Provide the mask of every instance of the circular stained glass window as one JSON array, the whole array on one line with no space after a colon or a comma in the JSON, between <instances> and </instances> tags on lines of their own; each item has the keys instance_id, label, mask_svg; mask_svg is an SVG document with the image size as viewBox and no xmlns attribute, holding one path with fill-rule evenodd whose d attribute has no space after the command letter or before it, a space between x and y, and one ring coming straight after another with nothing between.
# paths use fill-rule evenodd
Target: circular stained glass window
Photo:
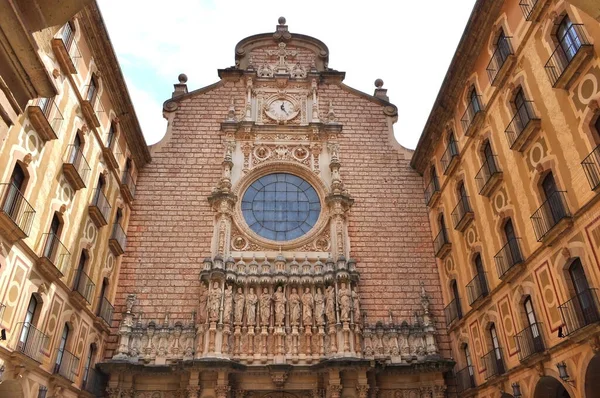
<instances>
[{"instance_id":1,"label":"circular stained glass window","mask_svg":"<svg viewBox=\"0 0 600 398\"><path fill-rule=\"evenodd\" d=\"M297 176L286 173L276 173L263 176L252 183L245 192L242 198L241 207L244 219L250 228L261 237L277 241L288 241L303 236L316 224L321 210L321 204L316 191L308 182Z\"/></svg>"}]
</instances>

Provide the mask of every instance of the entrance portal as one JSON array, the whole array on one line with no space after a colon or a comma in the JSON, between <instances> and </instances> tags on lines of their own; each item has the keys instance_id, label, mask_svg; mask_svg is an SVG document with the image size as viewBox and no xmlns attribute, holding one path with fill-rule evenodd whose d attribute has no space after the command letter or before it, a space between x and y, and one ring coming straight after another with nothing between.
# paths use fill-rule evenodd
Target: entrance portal
<instances>
[{"instance_id":1,"label":"entrance portal","mask_svg":"<svg viewBox=\"0 0 600 398\"><path fill-rule=\"evenodd\" d=\"M571 398L569 394L563 385L556 379L552 377L548 376L543 376L538 382L536 386L534 394L534 398Z\"/></svg>"}]
</instances>

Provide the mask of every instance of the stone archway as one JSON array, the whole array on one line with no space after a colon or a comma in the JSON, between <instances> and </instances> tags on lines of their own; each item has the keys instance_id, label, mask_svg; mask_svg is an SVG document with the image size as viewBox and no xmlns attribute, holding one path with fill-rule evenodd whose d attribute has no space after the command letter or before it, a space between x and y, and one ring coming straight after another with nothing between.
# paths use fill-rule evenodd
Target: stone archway
<instances>
[{"instance_id":1,"label":"stone archway","mask_svg":"<svg viewBox=\"0 0 600 398\"><path fill-rule=\"evenodd\" d=\"M572 398L568 392L565 388L562 383L555 378L550 376L542 376L536 385L534 392L533 398Z\"/></svg>"},{"instance_id":2,"label":"stone archway","mask_svg":"<svg viewBox=\"0 0 600 398\"><path fill-rule=\"evenodd\" d=\"M585 397L591 398L596 396L600 390L600 378L597 376L600 375L600 353L594 356L589 363L585 375Z\"/></svg>"},{"instance_id":3,"label":"stone archway","mask_svg":"<svg viewBox=\"0 0 600 398\"><path fill-rule=\"evenodd\" d=\"M14 380L5 380L0 383L0 397L15 398L24 398L23 390L21 385L18 381Z\"/></svg>"}]
</instances>

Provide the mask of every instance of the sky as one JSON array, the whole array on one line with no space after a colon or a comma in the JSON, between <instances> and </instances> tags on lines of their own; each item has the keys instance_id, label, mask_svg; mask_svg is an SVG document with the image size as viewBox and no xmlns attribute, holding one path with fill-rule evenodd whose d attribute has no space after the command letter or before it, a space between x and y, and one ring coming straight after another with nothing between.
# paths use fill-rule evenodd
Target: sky
<instances>
[{"instance_id":1,"label":"sky","mask_svg":"<svg viewBox=\"0 0 600 398\"><path fill-rule=\"evenodd\" d=\"M352 1L322 0L287 1L209 0L98 0L112 42L121 65L134 106L148 145L158 142L166 133L166 122L162 116L162 103L170 97L179 74L184 72L188 77L188 90L192 91L218 81L217 69L233 66L235 45L246 36L274 31L279 17L284 15L290 32L308 35L323 41L330 50L329 67L346 73L345 84L372 95L376 78L383 79L390 101L398 107L398 121L394 127L396 139L404 146L413 149L417 143L470 14L476 0L435 0L423 1L389 0Z\"/></svg>"}]
</instances>

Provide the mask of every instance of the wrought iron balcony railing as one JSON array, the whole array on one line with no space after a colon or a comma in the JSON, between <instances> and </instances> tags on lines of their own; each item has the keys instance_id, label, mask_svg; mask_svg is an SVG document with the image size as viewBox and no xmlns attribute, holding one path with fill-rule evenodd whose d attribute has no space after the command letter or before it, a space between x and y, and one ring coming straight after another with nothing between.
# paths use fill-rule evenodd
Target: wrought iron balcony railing
<instances>
[{"instance_id":1,"label":"wrought iron balcony railing","mask_svg":"<svg viewBox=\"0 0 600 398\"><path fill-rule=\"evenodd\" d=\"M432 203L433 199L439 195L440 190L439 183L437 178L432 178L431 180L425 189L424 193L425 195L425 202L428 207L431 203Z\"/></svg>"},{"instance_id":2,"label":"wrought iron balcony railing","mask_svg":"<svg viewBox=\"0 0 600 398\"><path fill-rule=\"evenodd\" d=\"M481 195L487 195L490 188L494 183L494 182L503 171L498 167L497 158L496 154L491 156L488 156L478 172L475 178Z\"/></svg>"},{"instance_id":3,"label":"wrought iron balcony railing","mask_svg":"<svg viewBox=\"0 0 600 398\"><path fill-rule=\"evenodd\" d=\"M80 359L72 353L65 349L62 350L58 349L57 352L57 361L55 364L53 372L54 374L58 374L71 382L75 382L76 375L79 365Z\"/></svg>"},{"instance_id":4,"label":"wrought iron balcony railing","mask_svg":"<svg viewBox=\"0 0 600 398\"><path fill-rule=\"evenodd\" d=\"M542 241L547 234L562 220L571 217L571 214L567 205L565 191L554 191L547 199L534 213L531 218L536 236L538 241Z\"/></svg>"},{"instance_id":5,"label":"wrought iron balcony railing","mask_svg":"<svg viewBox=\"0 0 600 398\"><path fill-rule=\"evenodd\" d=\"M442 166L444 174L447 175L451 169L451 167L458 159L459 154L457 142L453 140L449 142L449 143L444 153L441 158L440 162Z\"/></svg>"},{"instance_id":6,"label":"wrought iron balcony railing","mask_svg":"<svg viewBox=\"0 0 600 398\"><path fill-rule=\"evenodd\" d=\"M20 330L19 338L15 350L21 353L37 362L41 363L43 356L42 347L46 344L48 337L30 323L19 323L16 330Z\"/></svg>"},{"instance_id":7,"label":"wrought iron balcony railing","mask_svg":"<svg viewBox=\"0 0 600 398\"><path fill-rule=\"evenodd\" d=\"M103 297L102 297L99 309L97 315L105 321L107 325L111 325L114 309L113 305L109 302L107 298Z\"/></svg>"},{"instance_id":8,"label":"wrought iron balcony railing","mask_svg":"<svg viewBox=\"0 0 600 398\"><path fill-rule=\"evenodd\" d=\"M596 190L600 185L600 146L599 144L581 163L587 178L592 190Z\"/></svg>"},{"instance_id":9,"label":"wrought iron balcony railing","mask_svg":"<svg viewBox=\"0 0 600 398\"><path fill-rule=\"evenodd\" d=\"M537 353L540 353L545 351L544 341L542 336L543 330L543 325L540 323L534 323L515 335L515 341L517 345L519 360L524 361Z\"/></svg>"},{"instance_id":10,"label":"wrought iron balcony railing","mask_svg":"<svg viewBox=\"0 0 600 398\"><path fill-rule=\"evenodd\" d=\"M498 276L501 280L511 268L523 262L523 258L520 247L520 238L513 238L508 241L498 253L494 257L497 269Z\"/></svg>"},{"instance_id":11,"label":"wrought iron balcony railing","mask_svg":"<svg viewBox=\"0 0 600 398\"><path fill-rule=\"evenodd\" d=\"M90 216L98 228L107 224L110 216L111 207L108 200L101 188L96 188L93 193L92 200L89 207Z\"/></svg>"},{"instance_id":12,"label":"wrought iron balcony railing","mask_svg":"<svg viewBox=\"0 0 600 398\"><path fill-rule=\"evenodd\" d=\"M543 8L543 4L546 0L520 0L519 5L523 14L524 18L528 21L535 20L540 13L541 9Z\"/></svg>"},{"instance_id":13,"label":"wrought iron balcony railing","mask_svg":"<svg viewBox=\"0 0 600 398\"><path fill-rule=\"evenodd\" d=\"M443 257L444 252L450 249L450 242L448 238L447 229L442 229L435 238L433 242L434 246L434 250L435 256L439 258Z\"/></svg>"},{"instance_id":14,"label":"wrought iron balcony railing","mask_svg":"<svg viewBox=\"0 0 600 398\"><path fill-rule=\"evenodd\" d=\"M555 50L545 65L545 69L553 87L558 88L565 88L582 62L585 57L593 50L593 46L589 41L585 32L582 24L572 24L566 31L563 37L559 38L558 43Z\"/></svg>"},{"instance_id":15,"label":"wrought iron balcony railing","mask_svg":"<svg viewBox=\"0 0 600 398\"><path fill-rule=\"evenodd\" d=\"M93 368L89 368L87 376L85 374L82 384L82 389L96 397L103 397L104 391L106 384L106 377L103 373L98 370Z\"/></svg>"},{"instance_id":16,"label":"wrought iron balcony railing","mask_svg":"<svg viewBox=\"0 0 600 398\"><path fill-rule=\"evenodd\" d=\"M0 184L0 229L8 235L14 236L17 240L29 236L35 213L35 211L16 186L11 183Z\"/></svg>"},{"instance_id":17,"label":"wrought iron balcony railing","mask_svg":"<svg viewBox=\"0 0 600 398\"><path fill-rule=\"evenodd\" d=\"M95 285L86 273L82 270L78 270L74 282L73 287L73 291L77 292L89 304L93 303L92 302Z\"/></svg>"},{"instance_id":18,"label":"wrought iron balcony railing","mask_svg":"<svg viewBox=\"0 0 600 398\"><path fill-rule=\"evenodd\" d=\"M56 57L60 65L66 73L71 74L77 73L77 69L82 59L82 55L75 40L75 36L71 26L67 23L63 28L60 34L55 37L52 41L52 47Z\"/></svg>"},{"instance_id":19,"label":"wrought iron balcony railing","mask_svg":"<svg viewBox=\"0 0 600 398\"><path fill-rule=\"evenodd\" d=\"M518 107L511 121L505 130L505 132L510 149L522 150L525 144L528 140L534 130L540 126L540 119L536 113L533 105L533 101L526 101Z\"/></svg>"},{"instance_id":20,"label":"wrought iron balcony railing","mask_svg":"<svg viewBox=\"0 0 600 398\"><path fill-rule=\"evenodd\" d=\"M493 349L483 356L482 358L486 368L485 372L485 376L486 380L492 377L504 374L505 373L505 369L502 351L501 347Z\"/></svg>"},{"instance_id":21,"label":"wrought iron balcony railing","mask_svg":"<svg viewBox=\"0 0 600 398\"><path fill-rule=\"evenodd\" d=\"M476 387L475 379L474 374L474 370L473 366L468 366L456 372L455 374L457 385L458 393L461 393L472 388Z\"/></svg>"},{"instance_id":22,"label":"wrought iron balcony railing","mask_svg":"<svg viewBox=\"0 0 600 398\"><path fill-rule=\"evenodd\" d=\"M33 104L27 107L27 114L32 125L40 137L44 142L50 140L57 139L61 127L64 119L63 116L53 98L38 98Z\"/></svg>"},{"instance_id":23,"label":"wrought iron balcony railing","mask_svg":"<svg viewBox=\"0 0 600 398\"><path fill-rule=\"evenodd\" d=\"M512 37L502 37L497 43L496 48L488 65L486 69L490 83L493 85L497 84L501 79L501 76L505 76L505 73L501 73L503 67L507 65L507 61L511 55L514 55L514 53L510 39Z\"/></svg>"},{"instance_id":24,"label":"wrought iron balcony railing","mask_svg":"<svg viewBox=\"0 0 600 398\"><path fill-rule=\"evenodd\" d=\"M43 240L44 244L40 259L49 265L54 267L60 276L64 275L69 264L70 252L61 241L57 235L52 232L43 234Z\"/></svg>"},{"instance_id":25,"label":"wrought iron balcony railing","mask_svg":"<svg viewBox=\"0 0 600 398\"><path fill-rule=\"evenodd\" d=\"M567 335L571 334L581 329L586 326L600 322L600 303L599 303L596 289L586 289L559 306L563 323L565 326Z\"/></svg>"},{"instance_id":26,"label":"wrought iron balcony railing","mask_svg":"<svg viewBox=\"0 0 600 398\"><path fill-rule=\"evenodd\" d=\"M466 136L471 135L472 130L476 123L475 122L483 112L483 108L481 96L477 94L476 98L470 101L461 119L461 124L464 132Z\"/></svg>"},{"instance_id":27,"label":"wrought iron balcony railing","mask_svg":"<svg viewBox=\"0 0 600 398\"><path fill-rule=\"evenodd\" d=\"M105 116L105 111L100 97L98 94L98 89L95 84L85 85L84 90L85 94L83 97L82 106L81 108L85 118L89 121L88 122L96 127L100 127L102 121Z\"/></svg>"},{"instance_id":28,"label":"wrought iron balcony railing","mask_svg":"<svg viewBox=\"0 0 600 398\"><path fill-rule=\"evenodd\" d=\"M121 185L121 190L126 200L130 203L132 202L135 196L136 187L135 182L132 175L130 171L125 171L122 178Z\"/></svg>"},{"instance_id":29,"label":"wrought iron balcony railing","mask_svg":"<svg viewBox=\"0 0 600 398\"><path fill-rule=\"evenodd\" d=\"M79 146L73 145L69 145L67 149L65 160L63 166L63 171L66 178L75 190L77 190L86 187L86 182L91 169Z\"/></svg>"},{"instance_id":30,"label":"wrought iron balcony railing","mask_svg":"<svg viewBox=\"0 0 600 398\"><path fill-rule=\"evenodd\" d=\"M123 229L119 223L113 224L113 228L111 236L109 240L109 245L114 254L118 256L119 255L123 254L126 247L126 235Z\"/></svg>"},{"instance_id":31,"label":"wrought iron balcony railing","mask_svg":"<svg viewBox=\"0 0 600 398\"><path fill-rule=\"evenodd\" d=\"M485 273L476 274L476 275L467 285L467 293L470 306L478 300L485 297L489 294L486 275Z\"/></svg>"},{"instance_id":32,"label":"wrought iron balcony railing","mask_svg":"<svg viewBox=\"0 0 600 398\"><path fill-rule=\"evenodd\" d=\"M464 196L459 199L457 204L451 214L453 221L454 228L462 231L468 222L473 216L473 212L470 206L469 200L469 196Z\"/></svg>"},{"instance_id":33,"label":"wrought iron balcony railing","mask_svg":"<svg viewBox=\"0 0 600 398\"><path fill-rule=\"evenodd\" d=\"M458 320L462 318L462 310L460 307L460 303L459 299L455 298L445 307L444 311L446 319L446 323L448 327L453 321Z\"/></svg>"}]
</instances>

